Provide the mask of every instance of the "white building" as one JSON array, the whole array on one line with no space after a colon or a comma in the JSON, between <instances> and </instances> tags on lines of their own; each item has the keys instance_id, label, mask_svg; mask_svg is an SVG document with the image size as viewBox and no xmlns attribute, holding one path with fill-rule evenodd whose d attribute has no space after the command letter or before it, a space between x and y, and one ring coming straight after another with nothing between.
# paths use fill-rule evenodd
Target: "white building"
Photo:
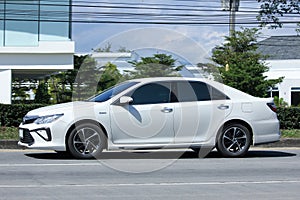
<instances>
[{"instance_id":1,"label":"white building","mask_svg":"<svg viewBox=\"0 0 300 200\"><path fill-rule=\"evenodd\" d=\"M124 52L126 53L120 52L101 52L99 53L95 52L91 54L91 58L92 56L97 62L99 66L103 66L109 62L116 65L117 66L120 73L124 73L127 70L133 70L133 68L129 61L139 61L141 58L141 56L137 54L137 53L133 51L134 52ZM177 58L176 58L178 63L176 64L180 65L184 65L184 66L180 72L181 75L185 77L202 77L201 72L199 68L189 63L184 62L183 59Z\"/></svg>"},{"instance_id":2,"label":"white building","mask_svg":"<svg viewBox=\"0 0 300 200\"><path fill-rule=\"evenodd\" d=\"M73 69L73 55L75 50L73 41L71 41L71 0L50 1L46 0L19 1L13 0L8 0L4 1L0 1L0 85L0 104L11 104L11 91L12 77L18 77L27 78L40 77L54 72L60 70Z\"/></svg>"},{"instance_id":3,"label":"white building","mask_svg":"<svg viewBox=\"0 0 300 200\"><path fill-rule=\"evenodd\" d=\"M109 62L116 65L117 66L120 73L124 73L124 71L133 69L130 63L127 62L136 59L134 55L136 54L129 52L114 52L116 53L108 52L98 52L100 53L95 52L91 54L91 58L92 57L96 60L98 65L100 66L104 66Z\"/></svg>"},{"instance_id":4,"label":"white building","mask_svg":"<svg viewBox=\"0 0 300 200\"><path fill-rule=\"evenodd\" d=\"M282 83L278 84L278 87L274 88L273 87L272 96L278 96L288 103L290 105L296 106L300 105L300 36L273 36L269 38L260 42L259 43L259 51L266 55L270 55L266 61L270 68L266 75L270 79L275 79L281 77L285 77Z\"/></svg>"}]
</instances>

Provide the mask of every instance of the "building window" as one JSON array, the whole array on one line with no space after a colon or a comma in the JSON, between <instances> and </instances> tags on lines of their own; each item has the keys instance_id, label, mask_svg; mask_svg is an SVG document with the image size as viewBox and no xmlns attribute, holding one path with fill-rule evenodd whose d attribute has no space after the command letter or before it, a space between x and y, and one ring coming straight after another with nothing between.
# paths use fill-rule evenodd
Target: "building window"
<instances>
[{"instance_id":1,"label":"building window","mask_svg":"<svg viewBox=\"0 0 300 200\"><path fill-rule=\"evenodd\" d=\"M275 96L279 97L279 90L276 86L275 88L270 88L268 92L268 96L271 97L275 97Z\"/></svg>"},{"instance_id":2,"label":"building window","mask_svg":"<svg viewBox=\"0 0 300 200\"><path fill-rule=\"evenodd\" d=\"M4 12L0 12L0 46L3 46L4 44L4 40L3 42L4 36ZM2 0L0 3L0 10L3 11L4 11L4 4Z\"/></svg>"},{"instance_id":3,"label":"building window","mask_svg":"<svg viewBox=\"0 0 300 200\"><path fill-rule=\"evenodd\" d=\"M71 39L71 4L71 0L50 1L48 0L8 0L4 1L0 1L0 22L0 46L38 46L38 41L65 41Z\"/></svg>"},{"instance_id":4,"label":"building window","mask_svg":"<svg viewBox=\"0 0 300 200\"><path fill-rule=\"evenodd\" d=\"M299 106L300 104L300 87L292 87L291 90L291 105L294 106Z\"/></svg>"},{"instance_id":5,"label":"building window","mask_svg":"<svg viewBox=\"0 0 300 200\"><path fill-rule=\"evenodd\" d=\"M54 1L52 2L48 0L40 0L40 5L41 3L40 10L40 40L43 41L55 41L66 40L66 38L69 38L70 26L70 0L66 0Z\"/></svg>"},{"instance_id":6,"label":"building window","mask_svg":"<svg viewBox=\"0 0 300 200\"><path fill-rule=\"evenodd\" d=\"M25 1L6 0L4 5L5 11L5 25L4 46L34 46L38 45L38 12L39 8L38 4L39 0Z\"/></svg>"}]
</instances>

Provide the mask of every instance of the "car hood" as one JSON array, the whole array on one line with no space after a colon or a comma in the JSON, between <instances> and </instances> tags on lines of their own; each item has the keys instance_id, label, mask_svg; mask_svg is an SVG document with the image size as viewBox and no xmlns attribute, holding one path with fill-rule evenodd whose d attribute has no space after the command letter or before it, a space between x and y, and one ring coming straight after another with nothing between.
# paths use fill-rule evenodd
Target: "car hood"
<instances>
[{"instance_id":1,"label":"car hood","mask_svg":"<svg viewBox=\"0 0 300 200\"><path fill-rule=\"evenodd\" d=\"M82 110L88 110L94 107L96 103L94 102L89 102L79 101L77 102L72 102L59 104L43 107L36 109L33 110L27 113L27 116L33 116L33 115L37 116L41 116L55 114L62 114L68 112L74 112ZM97 104L99 104L98 102Z\"/></svg>"}]
</instances>

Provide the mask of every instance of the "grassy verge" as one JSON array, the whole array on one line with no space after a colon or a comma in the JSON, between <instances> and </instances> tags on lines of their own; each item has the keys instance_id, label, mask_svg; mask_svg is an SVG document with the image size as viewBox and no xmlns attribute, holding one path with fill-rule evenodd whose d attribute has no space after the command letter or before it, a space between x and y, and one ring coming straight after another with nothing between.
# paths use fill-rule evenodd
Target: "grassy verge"
<instances>
[{"instance_id":1,"label":"grassy verge","mask_svg":"<svg viewBox=\"0 0 300 200\"><path fill-rule=\"evenodd\" d=\"M18 128L14 127L0 127L0 140L7 140L5 139L13 140L17 140L19 139L18 132ZM284 138L300 138L300 129L294 129L290 130L281 130L282 136Z\"/></svg>"},{"instance_id":2,"label":"grassy verge","mask_svg":"<svg viewBox=\"0 0 300 200\"><path fill-rule=\"evenodd\" d=\"M18 140L19 138L18 132L18 128L14 127L2 127L1 125L0 130L0 140Z\"/></svg>"},{"instance_id":3,"label":"grassy verge","mask_svg":"<svg viewBox=\"0 0 300 200\"><path fill-rule=\"evenodd\" d=\"M300 138L300 129L293 129L289 130L281 130L282 136L284 138Z\"/></svg>"}]
</instances>

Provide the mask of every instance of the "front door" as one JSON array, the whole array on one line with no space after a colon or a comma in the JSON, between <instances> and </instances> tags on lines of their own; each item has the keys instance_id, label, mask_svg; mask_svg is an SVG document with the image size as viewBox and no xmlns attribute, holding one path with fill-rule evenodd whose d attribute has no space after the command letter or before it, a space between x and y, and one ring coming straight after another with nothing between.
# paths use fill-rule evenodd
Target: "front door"
<instances>
[{"instance_id":1,"label":"front door","mask_svg":"<svg viewBox=\"0 0 300 200\"><path fill-rule=\"evenodd\" d=\"M127 94L127 95L133 98L133 102L125 105L121 105L117 103L110 106L111 119L112 139L113 143L118 144L165 144L174 142L173 118L174 110L174 104L170 103L170 83L164 82L157 82L155 83L149 83L142 86Z\"/></svg>"}]
</instances>

